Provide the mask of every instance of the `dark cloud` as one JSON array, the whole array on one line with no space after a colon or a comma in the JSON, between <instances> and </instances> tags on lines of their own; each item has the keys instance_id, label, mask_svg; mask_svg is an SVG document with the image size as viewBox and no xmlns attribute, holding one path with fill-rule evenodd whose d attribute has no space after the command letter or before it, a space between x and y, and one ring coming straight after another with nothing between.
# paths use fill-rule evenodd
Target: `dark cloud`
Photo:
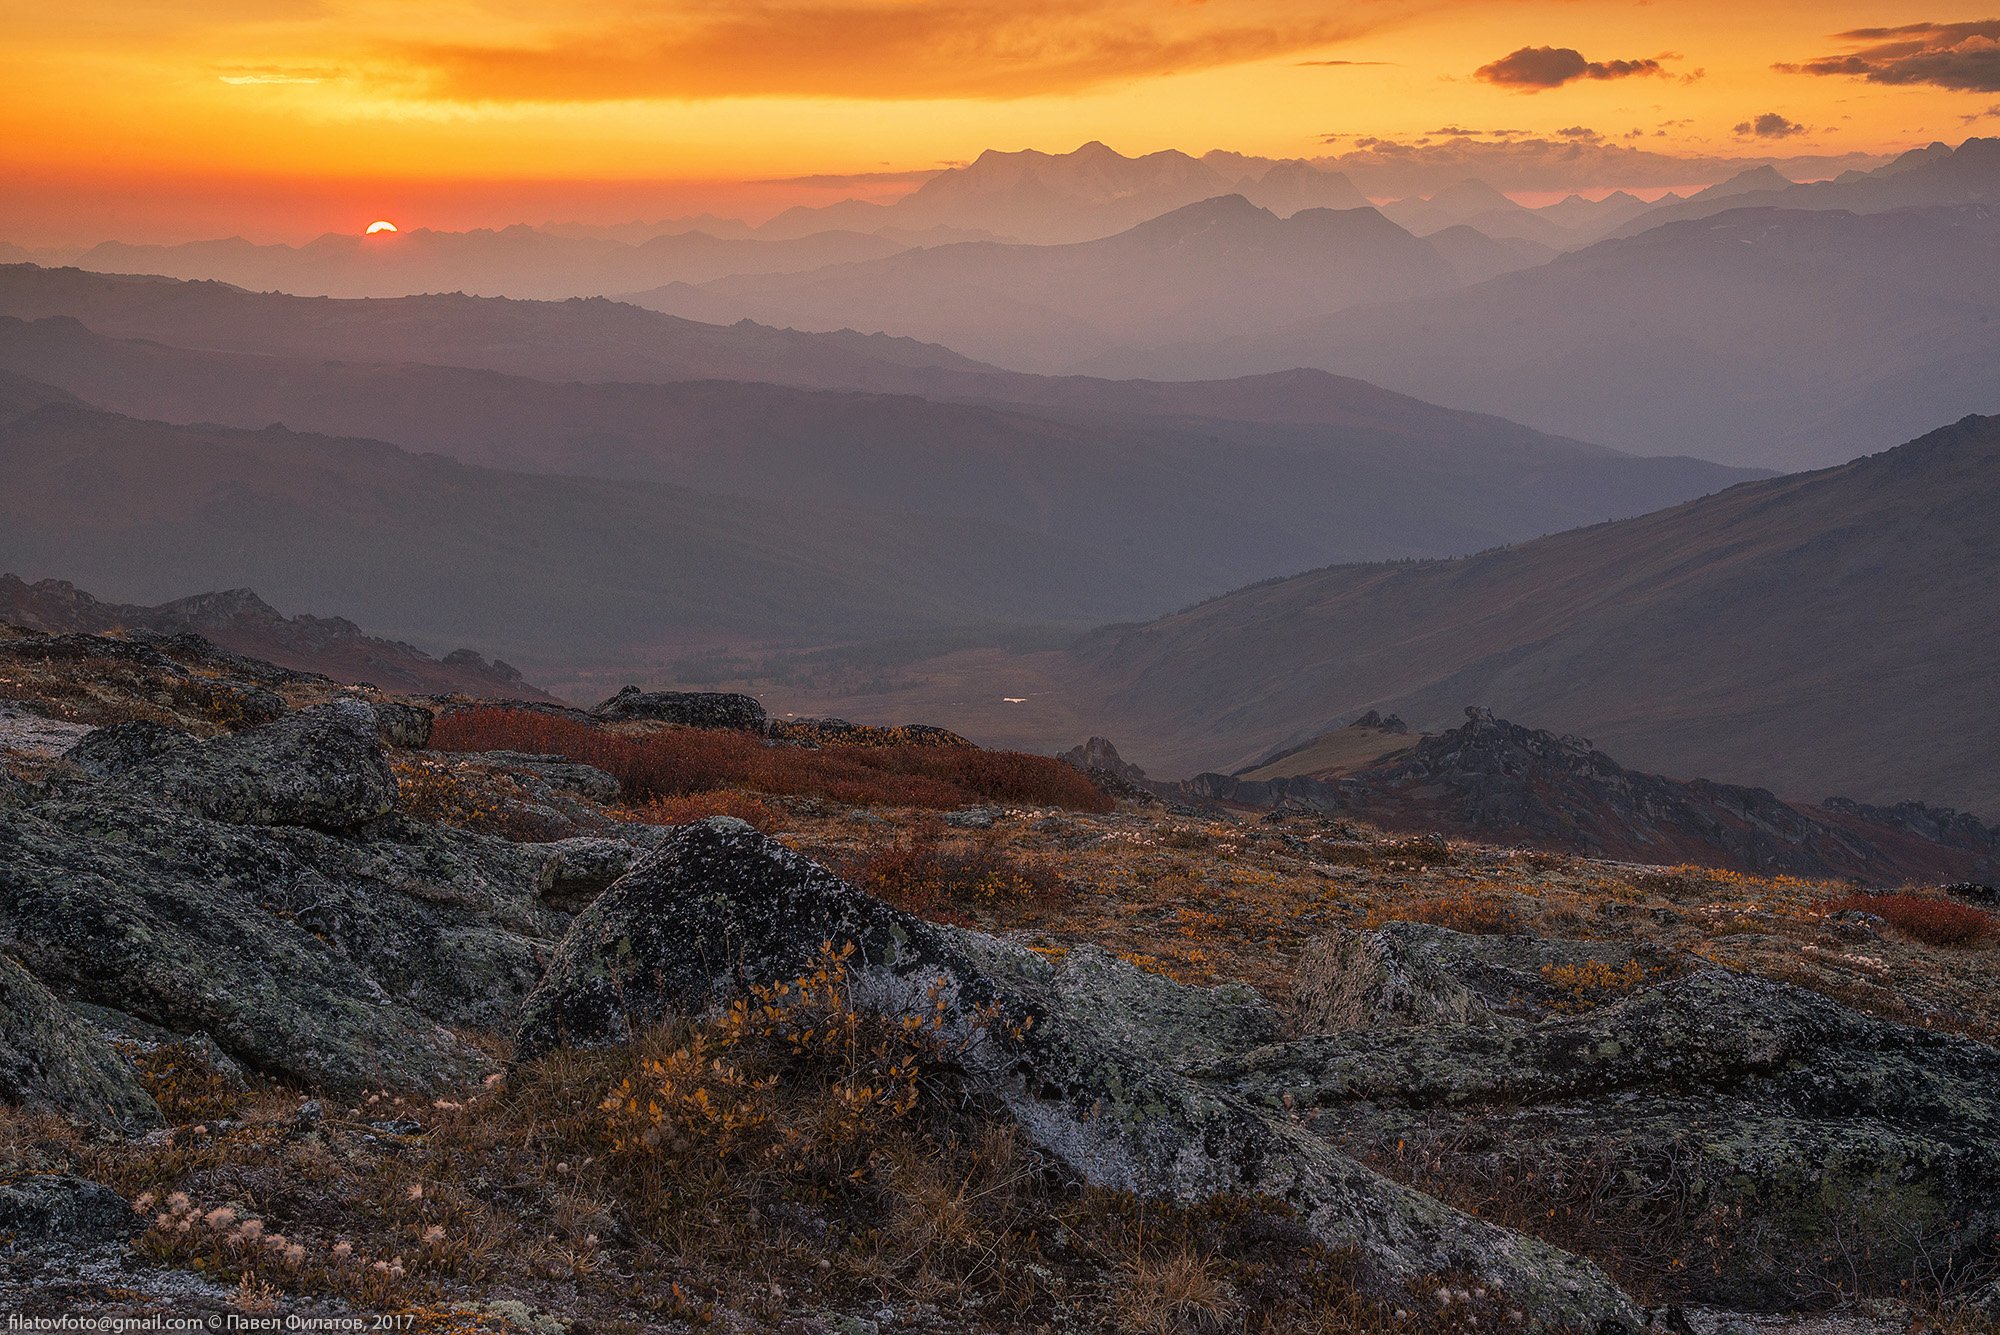
<instances>
[{"instance_id":1,"label":"dark cloud","mask_svg":"<svg viewBox=\"0 0 2000 1335\"><path fill-rule=\"evenodd\" d=\"M1463 138L1503 138L1526 135L1527 131L1516 129L1474 129L1452 125L1427 131L1427 136Z\"/></svg>"},{"instance_id":2,"label":"dark cloud","mask_svg":"<svg viewBox=\"0 0 2000 1335\"><path fill-rule=\"evenodd\" d=\"M1810 133L1809 127L1791 120L1777 112L1768 112L1733 127L1736 136L1782 139Z\"/></svg>"},{"instance_id":3,"label":"dark cloud","mask_svg":"<svg viewBox=\"0 0 2000 1335\"><path fill-rule=\"evenodd\" d=\"M1498 85L1532 91L1555 88L1577 80L1605 80L1665 74L1659 59L1589 61L1576 49L1545 47L1522 48L1475 71L1474 77Z\"/></svg>"},{"instance_id":4,"label":"dark cloud","mask_svg":"<svg viewBox=\"0 0 2000 1335\"><path fill-rule=\"evenodd\" d=\"M1570 126L1558 130L1554 133L1559 138L1572 141L1589 142L1601 140L1603 136L1593 128L1582 126Z\"/></svg>"},{"instance_id":5,"label":"dark cloud","mask_svg":"<svg viewBox=\"0 0 2000 1335\"><path fill-rule=\"evenodd\" d=\"M1776 66L1781 72L1858 77L1870 82L1899 85L1921 84L1956 90L2000 92L2000 20L1911 24L1898 27L1858 29L1839 34L1838 39L1856 47L1847 53Z\"/></svg>"}]
</instances>

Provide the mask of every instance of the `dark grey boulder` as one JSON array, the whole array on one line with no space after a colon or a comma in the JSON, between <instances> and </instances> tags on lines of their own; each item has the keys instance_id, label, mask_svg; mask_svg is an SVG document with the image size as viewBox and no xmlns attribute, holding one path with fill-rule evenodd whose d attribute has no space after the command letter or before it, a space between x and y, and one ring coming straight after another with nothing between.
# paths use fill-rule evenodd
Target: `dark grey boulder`
<instances>
[{"instance_id":1,"label":"dark grey boulder","mask_svg":"<svg viewBox=\"0 0 2000 1335\"><path fill-rule=\"evenodd\" d=\"M378 736L385 745L408 749L420 749L428 745L435 717L433 711L419 706L394 701L374 701L370 705L376 720Z\"/></svg>"},{"instance_id":2,"label":"dark grey boulder","mask_svg":"<svg viewBox=\"0 0 2000 1335\"><path fill-rule=\"evenodd\" d=\"M127 725L85 738L72 753L74 764L130 793L165 802L216 820L252 825L294 825L342 831L388 814L394 807L397 785L382 752L374 708L350 699L304 709L271 724L207 741L185 741L168 731Z\"/></svg>"},{"instance_id":3,"label":"dark grey boulder","mask_svg":"<svg viewBox=\"0 0 2000 1335\"><path fill-rule=\"evenodd\" d=\"M70 1013L63 1004L15 961L0 954L0 1102L59 1113L93 1125L128 1133L160 1125L163 1120L155 1103L138 1082L133 1066L93 1029Z\"/></svg>"},{"instance_id":4,"label":"dark grey boulder","mask_svg":"<svg viewBox=\"0 0 2000 1335\"><path fill-rule=\"evenodd\" d=\"M198 745L197 738L184 730L146 721L133 721L96 729L81 738L63 754L63 761L69 767L91 778L108 779L123 775L148 762Z\"/></svg>"},{"instance_id":5,"label":"dark grey boulder","mask_svg":"<svg viewBox=\"0 0 2000 1335\"><path fill-rule=\"evenodd\" d=\"M34 1175L0 1182L0 1241L51 1243L55 1242L82 1245L122 1241L143 1231L147 1223L120 1194L100 1184L70 1175Z\"/></svg>"},{"instance_id":6,"label":"dark grey boulder","mask_svg":"<svg viewBox=\"0 0 2000 1335\"><path fill-rule=\"evenodd\" d=\"M650 721L700 728L761 732L767 724L766 710L754 697L737 693L687 692L645 692L629 685L590 711L592 718L607 722Z\"/></svg>"},{"instance_id":7,"label":"dark grey boulder","mask_svg":"<svg viewBox=\"0 0 2000 1335\"><path fill-rule=\"evenodd\" d=\"M461 753L459 759L505 770L531 792L547 800L560 792L600 803L614 802L621 792L617 778L603 770L559 756L507 751Z\"/></svg>"},{"instance_id":8,"label":"dark grey boulder","mask_svg":"<svg viewBox=\"0 0 2000 1335\"><path fill-rule=\"evenodd\" d=\"M623 840L591 837L577 837L536 846L550 856L548 883L543 892L544 899L557 908L573 912L584 907L625 874L642 854L642 850Z\"/></svg>"},{"instance_id":9,"label":"dark grey boulder","mask_svg":"<svg viewBox=\"0 0 2000 1335\"><path fill-rule=\"evenodd\" d=\"M47 799L21 811L0 813L0 931L42 982L72 998L126 1013L175 1035L204 1034L251 1072L344 1090L369 1086L446 1087L491 1069L484 1057L445 1026L506 1027L539 977L565 920L540 900L551 878L549 854L536 848L392 818L371 824L370 837L336 836L300 826L259 827L214 821L113 786Z\"/></svg>"},{"instance_id":10,"label":"dark grey boulder","mask_svg":"<svg viewBox=\"0 0 2000 1335\"><path fill-rule=\"evenodd\" d=\"M1681 1299L1748 1307L1783 1306L1810 1297L1822 1260L1839 1263L1839 1277L1891 1284L1913 1264L1973 1272L1992 1263L2000 1225L2000 1050L1970 1040L1879 1020L1787 984L1711 969L1648 987L1578 1015L1532 1020L1484 1013L1460 1020L1448 1008L1433 1021L1304 1038L1235 1056L1203 1071L1204 1077L1254 1103L1307 1112L1330 1141L1387 1153L1412 1145L1443 1162L1456 1181L1611 1182L1595 1207L1639 1230L1664 1217L1706 1221L1687 1238L1713 1250L1706 1265L1691 1259L1664 1282Z\"/></svg>"},{"instance_id":11,"label":"dark grey boulder","mask_svg":"<svg viewBox=\"0 0 2000 1335\"><path fill-rule=\"evenodd\" d=\"M813 968L826 943L852 944L848 983L857 1004L889 1014L941 1014L967 1080L1005 1105L1032 1142L1091 1182L1157 1197L1192 1201L1227 1191L1285 1200L1325 1242L1355 1248L1368 1279L1391 1293L1424 1277L1466 1272L1507 1293L1542 1326L1636 1329L1643 1319L1631 1302L1593 1265L1391 1182L1339 1153L1294 1121L1188 1073L1191 1066L1276 1029L1268 1010L1241 989L1186 989L1090 950L1058 965L1019 945L912 917L869 897L741 822L718 818L683 828L578 916L524 1012L515 1047L524 1060L560 1047L616 1043L667 1015L705 1012L753 984L791 979Z\"/></svg>"}]
</instances>

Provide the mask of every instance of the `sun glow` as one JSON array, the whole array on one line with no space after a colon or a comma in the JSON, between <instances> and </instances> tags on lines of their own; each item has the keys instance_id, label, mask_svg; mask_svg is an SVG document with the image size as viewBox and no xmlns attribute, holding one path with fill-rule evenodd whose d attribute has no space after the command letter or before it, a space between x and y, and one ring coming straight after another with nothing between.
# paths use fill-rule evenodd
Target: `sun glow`
<instances>
[{"instance_id":1,"label":"sun glow","mask_svg":"<svg viewBox=\"0 0 2000 1335\"><path fill-rule=\"evenodd\" d=\"M394 223L384 220L379 220L370 224L365 231L369 235L374 235L382 233L394 233L399 230Z\"/></svg>"}]
</instances>

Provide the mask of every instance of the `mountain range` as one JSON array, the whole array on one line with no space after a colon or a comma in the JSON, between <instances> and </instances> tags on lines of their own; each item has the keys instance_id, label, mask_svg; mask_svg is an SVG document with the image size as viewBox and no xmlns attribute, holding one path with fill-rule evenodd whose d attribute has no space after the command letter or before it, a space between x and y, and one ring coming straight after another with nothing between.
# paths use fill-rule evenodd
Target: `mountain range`
<instances>
[{"instance_id":1,"label":"mountain range","mask_svg":"<svg viewBox=\"0 0 2000 1335\"><path fill-rule=\"evenodd\" d=\"M1338 371L1439 403L1497 413L1548 430L1644 453L1687 453L1739 464L1795 469L1842 462L1886 439L1906 438L1946 418L2000 407L2000 205L1968 204L1873 213L1740 208L1606 242L1473 286L1402 302L1350 308L1276 333L1100 358L1085 369L1104 375L1228 376L1301 365Z\"/></svg>"},{"instance_id":2,"label":"mountain range","mask_svg":"<svg viewBox=\"0 0 2000 1335\"><path fill-rule=\"evenodd\" d=\"M1070 708L1102 719L1130 756L1154 774L1237 768L1372 708L1433 730L1472 703L1594 741L1631 764L1669 775L1722 777L1813 800L1832 792L1866 801L1922 800L1992 818L2000 811L2000 712L2000 574L1991 535L2000 529L2000 418L1971 417L1908 444L1831 469L1749 483L1653 515L1596 526L1458 560L1335 567L1239 591L1161 621L1102 631L1084 642L1069 665Z\"/></svg>"},{"instance_id":3,"label":"mountain range","mask_svg":"<svg viewBox=\"0 0 2000 1335\"><path fill-rule=\"evenodd\" d=\"M632 319L681 323L605 302L324 301L92 275L0 269L0 299L46 306L64 297L95 322L174 335L202 348L99 334L72 316L0 317L0 361L15 399L17 529L0 540L8 564L143 600L251 581L289 605L332 606L426 644L445 636L490 645L529 665L729 643L820 643L903 633L1153 614L1238 583L1332 560L1463 551L1708 492L1741 476L1701 461L1634 458L1312 372L1219 384L1121 384L930 367L959 398L820 391L735 380L567 383L462 366L327 360L359 346L494 359L463 334L482 322L523 332L501 357L531 362L538 346L576 356L561 340L612 347ZM295 352L221 350L267 329ZM390 579L389 552L420 573ZM897 592L897 562L922 570ZM177 462L157 489L149 476L167 458ZM283 540L291 510L301 509L295 541ZM565 579L588 591L565 606ZM918 369L878 363L865 376ZM515 573L482 583L480 566Z\"/></svg>"},{"instance_id":4,"label":"mountain range","mask_svg":"<svg viewBox=\"0 0 2000 1335\"><path fill-rule=\"evenodd\" d=\"M744 319L808 330L887 330L946 345L978 358L1023 370L1058 372L1115 349L1270 331L1351 306L1440 292L1544 259L1550 251L1524 253L1465 228L1435 243L1412 235L1371 208L1303 210L1283 218L1237 194L1191 204L1110 237L1087 242L1047 246L976 242L934 247L791 274L738 275L697 286L683 283L633 295L634 303L715 324Z\"/></svg>"}]
</instances>

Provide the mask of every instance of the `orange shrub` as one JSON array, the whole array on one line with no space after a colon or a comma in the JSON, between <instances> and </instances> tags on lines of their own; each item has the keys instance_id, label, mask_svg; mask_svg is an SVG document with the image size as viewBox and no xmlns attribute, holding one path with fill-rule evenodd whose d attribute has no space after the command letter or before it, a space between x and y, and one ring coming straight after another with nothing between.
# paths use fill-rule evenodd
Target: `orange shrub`
<instances>
[{"instance_id":1,"label":"orange shrub","mask_svg":"<svg viewBox=\"0 0 2000 1335\"><path fill-rule=\"evenodd\" d=\"M737 787L773 795L813 796L856 806L880 805L948 809L983 802L1004 802L1102 812L1116 805L1077 770L1051 757L932 744L802 747L776 745L747 733L672 727L643 732L615 730L563 716L507 707L484 707L451 712L439 718L432 731L431 748L448 751L513 750L557 755L604 770L618 779L627 801L639 802Z\"/></svg>"},{"instance_id":2,"label":"orange shrub","mask_svg":"<svg viewBox=\"0 0 2000 1335\"><path fill-rule=\"evenodd\" d=\"M1996 922L1993 916L1977 908L1948 900L1910 893L1878 895L1853 894L1835 901L1827 907L1829 912L1856 910L1876 915L1901 934L1933 946L1973 946L1995 931Z\"/></svg>"}]
</instances>

